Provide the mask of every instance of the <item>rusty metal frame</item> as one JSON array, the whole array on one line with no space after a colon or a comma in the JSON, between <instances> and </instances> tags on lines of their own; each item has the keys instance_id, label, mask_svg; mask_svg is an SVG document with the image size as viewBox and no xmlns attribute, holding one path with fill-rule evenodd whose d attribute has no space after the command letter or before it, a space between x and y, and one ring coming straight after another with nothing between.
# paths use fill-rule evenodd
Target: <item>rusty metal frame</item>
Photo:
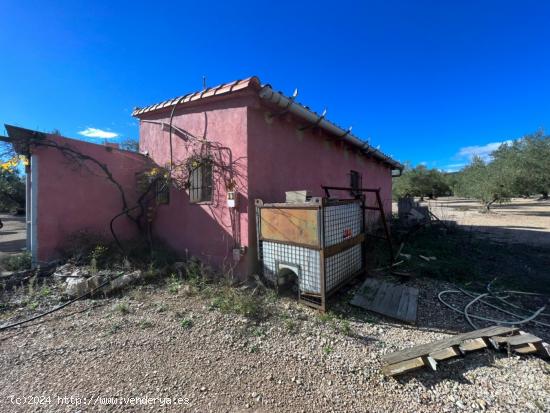
<instances>
[{"instance_id":1,"label":"rusty metal frame","mask_svg":"<svg viewBox=\"0 0 550 413\"><path fill-rule=\"evenodd\" d=\"M262 200L258 199L255 200L256 212L256 222L258 257L261 262L263 260L262 247L262 242L266 241L276 243L290 245L319 251L319 281L320 289L319 293L303 292L298 287L298 302L323 312L328 308L327 302L328 298L365 271L365 216L361 213L361 219L360 234L350 239L347 239L337 244L325 248L325 207L330 206L347 204L357 202L358 199L317 198L312 205L309 203L285 204L287 203L264 204ZM319 212L317 219L318 225L318 237L319 245L314 247L310 244L305 244L287 241L276 240L263 237L261 229L262 223L261 210L264 209L297 209L318 210ZM351 275L327 291L326 259L354 247L361 243L361 266L360 270ZM362 200L361 207L364 207L364 200Z\"/></svg>"},{"instance_id":2,"label":"rusty metal frame","mask_svg":"<svg viewBox=\"0 0 550 413\"><path fill-rule=\"evenodd\" d=\"M381 188L360 188L354 189L350 187L324 186L321 186L324 191L327 198L331 199L330 190L341 191L352 191L364 193L374 193L377 201L378 207L368 206L366 204L364 195L361 195L362 205L363 210L372 210L379 211L380 213L385 235L385 239L388 245L388 249L390 256L390 263L394 264L395 260L395 256L391 239L391 235L389 227L387 223L386 217L382 201L380 195ZM365 234L368 236L379 238L378 236L374 236L370 234ZM357 200L359 197L356 197Z\"/></svg>"}]
</instances>

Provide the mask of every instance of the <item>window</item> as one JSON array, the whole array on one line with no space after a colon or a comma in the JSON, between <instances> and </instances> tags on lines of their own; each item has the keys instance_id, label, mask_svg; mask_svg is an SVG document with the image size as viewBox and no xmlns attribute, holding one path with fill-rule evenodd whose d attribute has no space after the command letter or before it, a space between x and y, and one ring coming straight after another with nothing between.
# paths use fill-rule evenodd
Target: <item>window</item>
<instances>
[{"instance_id":1,"label":"window","mask_svg":"<svg viewBox=\"0 0 550 413\"><path fill-rule=\"evenodd\" d=\"M156 184L156 198L157 204L169 204L170 198L170 186L168 180L164 179L157 179Z\"/></svg>"},{"instance_id":2,"label":"window","mask_svg":"<svg viewBox=\"0 0 550 413\"><path fill-rule=\"evenodd\" d=\"M203 159L203 160L192 168L189 172L189 187L190 203L212 202L213 172L212 163L208 160Z\"/></svg>"},{"instance_id":3,"label":"window","mask_svg":"<svg viewBox=\"0 0 550 413\"><path fill-rule=\"evenodd\" d=\"M136 174L138 196L146 196L146 199L150 199L153 194L157 203L158 204L169 204L170 198L170 179L166 176L167 174L162 169L155 167L150 170Z\"/></svg>"},{"instance_id":4,"label":"window","mask_svg":"<svg viewBox=\"0 0 550 413\"><path fill-rule=\"evenodd\" d=\"M362 187L362 177L360 173L356 171L352 170L350 172L350 187L351 189L350 194L353 196L357 196L361 195L361 191L360 190Z\"/></svg>"}]
</instances>

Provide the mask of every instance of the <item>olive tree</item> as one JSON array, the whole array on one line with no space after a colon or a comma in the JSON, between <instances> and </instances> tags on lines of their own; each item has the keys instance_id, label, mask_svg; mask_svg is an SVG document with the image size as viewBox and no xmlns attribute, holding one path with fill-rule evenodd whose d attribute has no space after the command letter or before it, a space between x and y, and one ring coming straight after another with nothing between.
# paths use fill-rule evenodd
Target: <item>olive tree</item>
<instances>
[{"instance_id":1,"label":"olive tree","mask_svg":"<svg viewBox=\"0 0 550 413\"><path fill-rule=\"evenodd\" d=\"M433 198L438 196L449 195L451 191L443 173L436 169L428 169L423 164L412 168L407 164L401 177L394 178L393 185L393 190L394 198L400 198L406 196L416 196L422 199L425 197Z\"/></svg>"}]
</instances>

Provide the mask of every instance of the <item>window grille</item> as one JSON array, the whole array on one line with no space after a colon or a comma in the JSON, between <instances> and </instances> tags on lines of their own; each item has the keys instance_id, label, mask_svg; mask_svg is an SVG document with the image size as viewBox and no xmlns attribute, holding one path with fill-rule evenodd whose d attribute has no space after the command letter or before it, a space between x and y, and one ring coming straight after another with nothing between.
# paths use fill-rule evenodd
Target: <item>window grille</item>
<instances>
[{"instance_id":1,"label":"window grille","mask_svg":"<svg viewBox=\"0 0 550 413\"><path fill-rule=\"evenodd\" d=\"M158 204L169 204L170 198L170 186L168 181L164 179L158 179L156 182L156 200Z\"/></svg>"},{"instance_id":2,"label":"window grille","mask_svg":"<svg viewBox=\"0 0 550 413\"><path fill-rule=\"evenodd\" d=\"M190 203L212 202L213 174L213 170L212 163L207 160L204 160L191 169L189 175L189 187Z\"/></svg>"},{"instance_id":3,"label":"window grille","mask_svg":"<svg viewBox=\"0 0 550 413\"><path fill-rule=\"evenodd\" d=\"M169 179L162 176L156 176L149 173L137 173L136 176L137 190L139 196L145 195L145 193L150 191L151 195L154 195L156 200L157 204L168 204L170 199L170 183ZM149 195L147 195L147 196L149 200Z\"/></svg>"}]
</instances>

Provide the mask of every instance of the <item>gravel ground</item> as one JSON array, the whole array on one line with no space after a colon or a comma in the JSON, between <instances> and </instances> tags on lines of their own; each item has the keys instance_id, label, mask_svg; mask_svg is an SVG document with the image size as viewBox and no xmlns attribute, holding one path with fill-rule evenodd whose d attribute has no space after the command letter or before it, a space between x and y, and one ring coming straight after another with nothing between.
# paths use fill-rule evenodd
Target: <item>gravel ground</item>
<instances>
[{"instance_id":1,"label":"gravel ground","mask_svg":"<svg viewBox=\"0 0 550 413\"><path fill-rule=\"evenodd\" d=\"M81 301L28 327L0 332L0 410L4 412L146 411L249 412L462 412L479 411L502 412L531 412L550 411L550 365L535 356L518 357L487 350L469 354L466 358L441 363L437 372L417 371L395 379L382 377L380 357L386 353L446 337L451 333L469 331L461 317L439 303L436 298L437 292L453 286L431 280L417 280L413 282L421 289L417 326L407 326L352 308L345 304L351 293L343 293L334 313L322 316L285 298L270 304L272 315L260 322L212 309L209 299L185 293L185 287L174 293L163 287L138 287L122 297ZM149 405L113 405L109 397L144 397L159 398ZM29 404L28 396L43 396L39 404ZM11 311L10 316L25 316L29 309ZM164 397L183 404L161 406ZM538 330L539 334L548 336L548 331Z\"/></svg>"}]
</instances>

